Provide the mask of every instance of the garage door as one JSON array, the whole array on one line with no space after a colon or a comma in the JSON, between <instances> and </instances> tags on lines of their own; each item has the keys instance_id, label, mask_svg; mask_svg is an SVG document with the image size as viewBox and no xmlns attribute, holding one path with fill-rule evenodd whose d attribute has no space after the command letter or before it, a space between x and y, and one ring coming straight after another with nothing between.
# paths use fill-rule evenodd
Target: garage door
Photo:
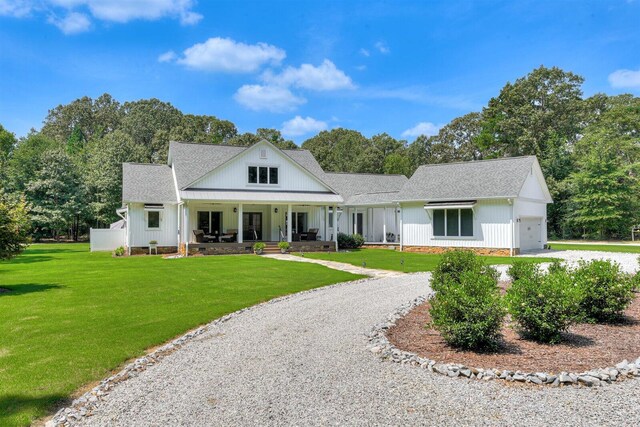
<instances>
[{"instance_id":1,"label":"garage door","mask_svg":"<svg viewBox=\"0 0 640 427\"><path fill-rule=\"evenodd\" d=\"M542 249L542 218L522 218L520 225L520 250L523 251L538 249Z\"/></svg>"}]
</instances>

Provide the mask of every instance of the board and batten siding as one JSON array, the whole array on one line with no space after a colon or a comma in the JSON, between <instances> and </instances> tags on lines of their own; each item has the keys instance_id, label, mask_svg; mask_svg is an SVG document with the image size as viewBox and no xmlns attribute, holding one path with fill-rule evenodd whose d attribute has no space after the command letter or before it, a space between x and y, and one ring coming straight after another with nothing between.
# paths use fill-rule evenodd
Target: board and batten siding
<instances>
[{"instance_id":1,"label":"board and batten siding","mask_svg":"<svg viewBox=\"0 0 640 427\"><path fill-rule=\"evenodd\" d=\"M547 204L543 201L535 201L516 199L514 205L514 217L516 218L515 231L515 242L514 247L519 248L520 246L520 227L521 223L517 219L528 218L541 218L541 241L542 245L547 244Z\"/></svg>"},{"instance_id":2,"label":"board and batten siding","mask_svg":"<svg viewBox=\"0 0 640 427\"><path fill-rule=\"evenodd\" d=\"M295 191L318 192L328 192L328 188L323 185L314 177L303 169L282 153L264 144L259 144L244 152L228 163L213 171L189 187L191 188L206 189L222 189L256 191ZM255 166L278 167L278 184L274 185L268 184L248 184L248 166ZM266 158L261 158L261 150L266 150Z\"/></svg>"},{"instance_id":3,"label":"board and batten siding","mask_svg":"<svg viewBox=\"0 0 640 427\"><path fill-rule=\"evenodd\" d=\"M511 227L510 222L512 206L505 200L487 200L478 202L474 209L475 213L473 223L474 236L454 238L446 237L434 237L432 219L433 214L429 215L424 207L424 203L402 203L402 215L403 245L408 246L468 247L481 248L510 248Z\"/></svg>"},{"instance_id":4,"label":"board and batten siding","mask_svg":"<svg viewBox=\"0 0 640 427\"><path fill-rule=\"evenodd\" d=\"M130 247L148 247L151 240L156 240L159 246L177 246L177 233L178 229L177 212L177 206L174 204L165 204L160 216L160 230L148 230L144 206L142 203L131 203L129 206L129 219Z\"/></svg>"}]
</instances>

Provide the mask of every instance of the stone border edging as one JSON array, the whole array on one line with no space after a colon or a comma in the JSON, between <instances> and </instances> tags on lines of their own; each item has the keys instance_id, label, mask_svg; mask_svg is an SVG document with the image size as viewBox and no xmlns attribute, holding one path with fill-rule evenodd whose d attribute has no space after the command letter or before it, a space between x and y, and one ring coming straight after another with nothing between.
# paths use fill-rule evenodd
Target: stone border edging
<instances>
[{"instance_id":1,"label":"stone border edging","mask_svg":"<svg viewBox=\"0 0 640 427\"><path fill-rule=\"evenodd\" d=\"M405 316L414 308L427 301L427 296L421 296L400 306L387 317L386 321L375 325L367 335L369 342L369 350L384 360L420 367L436 373L450 377L461 377L479 380L499 380L557 387L564 385L585 386L589 387L600 386L629 378L640 377L640 356L635 362L623 361L612 367L595 369L581 373L565 372L554 374L539 372L528 372L468 367L462 364L450 363L441 363L398 348L388 340L386 333L391 327L395 326L397 321Z\"/></svg>"},{"instance_id":2,"label":"stone border edging","mask_svg":"<svg viewBox=\"0 0 640 427\"><path fill-rule=\"evenodd\" d=\"M45 423L45 427L70 427L85 417L89 417L98 406L114 388L117 384L137 376L148 368L158 363L167 356L214 327L233 319L246 312L258 309L264 306L285 301L298 296L347 285L357 284L362 282L377 279L370 277L327 285L274 298L270 300L241 309L223 316L188 332L140 358L128 364L117 373L103 380L96 386L72 402L70 406L62 408L56 412L50 420Z\"/></svg>"}]
</instances>

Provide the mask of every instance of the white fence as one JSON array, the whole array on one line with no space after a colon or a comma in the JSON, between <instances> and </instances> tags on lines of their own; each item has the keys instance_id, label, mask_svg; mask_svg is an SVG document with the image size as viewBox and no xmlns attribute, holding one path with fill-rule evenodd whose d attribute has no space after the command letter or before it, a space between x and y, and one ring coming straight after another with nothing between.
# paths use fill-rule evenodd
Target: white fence
<instances>
[{"instance_id":1,"label":"white fence","mask_svg":"<svg viewBox=\"0 0 640 427\"><path fill-rule=\"evenodd\" d=\"M90 251L111 251L121 246L125 246L126 236L126 229L117 229L113 230L109 229L92 229L90 231Z\"/></svg>"}]
</instances>

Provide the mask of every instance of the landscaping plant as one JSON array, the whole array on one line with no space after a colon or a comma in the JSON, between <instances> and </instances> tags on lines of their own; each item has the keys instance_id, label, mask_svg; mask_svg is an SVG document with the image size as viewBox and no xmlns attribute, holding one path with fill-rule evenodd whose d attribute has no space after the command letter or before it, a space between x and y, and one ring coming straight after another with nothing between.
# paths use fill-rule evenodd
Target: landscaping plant
<instances>
[{"instance_id":1,"label":"landscaping plant","mask_svg":"<svg viewBox=\"0 0 640 427\"><path fill-rule=\"evenodd\" d=\"M259 255L262 254L263 251L266 246L266 244L262 242L257 242L253 245L253 249L255 253Z\"/></svg>"},{"instance_id":2,"label":"landscaping plant","mask_svg":"<svg viewBox=\"0 0 640 427\"><path fill-rule=\"evenodd\" d=\"M431 281L431 286L434 291L438 292L445 284L452 283L460 283L461 277L464 272L474 272L492 277L497 281L497 274L496 270L486 265L482 259L478 257L475 253L469 250L452 250L444 253L440 261L433 271Z\"/></svg>"},{"instance_id":3,"label":"landscaping plant","mask_svg":"<svg viewBox=\"0 0 640 427\"><path fill-rule=\"evenodd\" d=\"M577 286L581 289L583 296L581 306L586 319L591 322L605 322L618 321L622 316L624 311L632 301L634 294L634 279L622 271L619 264L606 260L595 260L590 262L580 261L579 265L573 272L573 277Z\"/></svg>"},{"instance_id":4,"label":"landscaping plant","mask_svg":"<svg viewBox=\"0 0 640 427\"><path fill-rule=\"evenodd\" d=\"M445 341L451 346L462 349L479 350L491 350L497 348L501 334L501 329L506 312L501 299L495 276L484 274L478 271L470 270L461 273L455 281L451 276L446 276L445 282L440 285L440 289L431 300L431 310L432 326L439 331Z\"/></svg>"},{"instance_id":5,"label":"landscaping plant","mask_svg":"<svg viewBox=\"0 0 640 427\"><path fill-rule=\"evenodd\" d=\"M290 248L290 244L289 243L285 241L282 241L278 243L278 247L279 247L282 253L286 253L289 249Z\"/></svg>"},{"instance_id":6,"label":"landscaping plant","mask_svg":"<svg viewBox=\"0 0 640 427\"><path fill-rule=\"evenodd\" d=\"M513 279L512 285L507 291L505 298L508 310L517 331L526 338L545 343L555 343L560 341L562 332L566 331L570 326L579 320L581 312L580 304L582 299L580 288L573 283L571 275L566 271L559 269L543 274L540 270L538 265L518 263L508 270Z\"/></svg>"},{"instance_id":7,"label":"landscaping plant","mask_svg":"<svg viewBox=\"0 0 640 427\"><path fill-rule=\"evenodd\" d=\"M344 233L338 233L337 239L338 241L338 245L339 249L356 249L360 247L364 244L364 238L359 234L348 235Z\"/></svg>"},{"instance_id":8,"label":"landscaping plant","mask_svg":"<svg viewBox=\"0 0 640 427\"><path fill-rule=\"evenodd\" d=\"M117 248L113 251L114 256L119 257L124 256L125 252L125 250L123 246L121 246Z\"/></svg>"}]
</instances>

